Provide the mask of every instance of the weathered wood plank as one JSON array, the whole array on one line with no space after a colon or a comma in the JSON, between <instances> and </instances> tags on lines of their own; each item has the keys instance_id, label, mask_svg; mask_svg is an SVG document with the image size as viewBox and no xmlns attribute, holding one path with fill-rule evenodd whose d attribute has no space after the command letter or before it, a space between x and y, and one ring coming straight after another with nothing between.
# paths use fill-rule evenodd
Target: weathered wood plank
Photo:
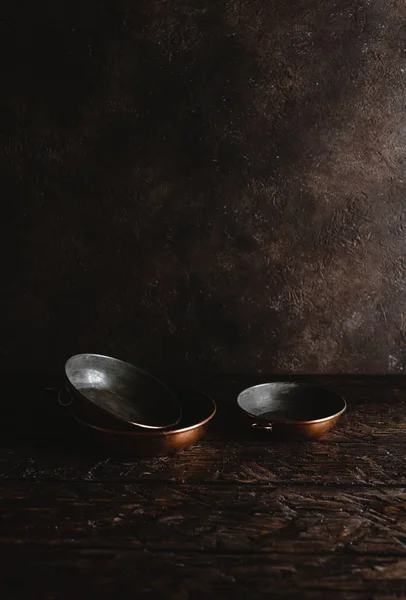
<instances>
[{"instance_id":1,"label":"weathered wood plank","mask_svg":"<svg viewBox=\"0 0 406 600\"><path fill-rule=\"evenodd\" d=\"M404 469L404 446L363 442L346 444L317 442L305 443L257 443L252 445L225 441L205 441L173 457L163 457L159 459L138 460L95 454L79 454L80 448L73 452L70 447L63 449L45 443L36 447L30 444L15 449L3 450L0 457L0 479L96 481L161 481L206 483L215 482L276 484L281 482L299 484L369 485L406 484L406 473ZM77 439L71 439L72 446L77 443Z\"/></svg>"},{"instance_id":2,"label":"weathered wood plank","mask_svg":"<svg viewBox=\"0 0 406 600\"><path fill-rule=\"evenodd\" d=\"M28 545L8 548L2 559L2 598L9 600L24 598L56 598L61 599L88 598L90 593L96 598L163 598L171 600L211 598L233 600L247 597L321 600L327 598L333 600L384 600L405 597L406 557L361 557L339 554L313 555L281 555L276 552L268 555L213 555L190 553L159 553L119 550L82 550L54 548L51 553L42 547Z\"/></svg>"},{"instance_id":3,"label":"weathered wood plank","mask_svg":"<svg viewBox=\"0 0 406 600\"><path fill-rule=\"evenodd\" d=\"M236 553L322 554L342 552L375 556L406 556L406 489L351 490L332 490L316 488L252 488L247 486L206 488L200 489L192 486L123 486L100 484L22 484L0 487L1 543L11 546L30 543L45 544L50 547L62 546L101 549L115 548L154 551L180 551Z\"/></svg>"}]
</instances>

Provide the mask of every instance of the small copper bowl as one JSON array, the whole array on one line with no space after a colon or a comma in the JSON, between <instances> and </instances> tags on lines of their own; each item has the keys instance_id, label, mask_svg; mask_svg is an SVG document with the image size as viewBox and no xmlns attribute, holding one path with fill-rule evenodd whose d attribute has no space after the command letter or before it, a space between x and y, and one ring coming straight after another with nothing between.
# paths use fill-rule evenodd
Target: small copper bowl
<instances>
[{"instance_id":1,"label":"small copper bowl","mask_svg":"<svg viewBox=\"0 0 406 600\"><path fill-rule=\"evenodd\" d=\"M176 453L187 448L198 441L206 432L216 412L216 405L212 398L203 393L195 391L189 391L178 395L182 408L182 417L180 423L173 428L165 430L147 430L128 426L124 424L118 428L111 425L111 421L100 418L96 421L84 421L82 416L80 417L72 413L73 417L87 435L91 433L95 440L109 451L128 454L138 457L153 457Z\"/></svg>"},{"instance_id":2,"label":"small copper bowl","mask_svg":"<svg viewBox=\"0 0 406 600\"><path fill-rule=\"evenodd\" d=\"M332 391L321 387L289 382L274 382L254 386L243 390L237 398L237 404L248 418L252 428L272 432L272 436L278 439L301 440L318 438L331 430L345 411L347 406L345 400L338 394Z\"/></svg>"}]
</instances>

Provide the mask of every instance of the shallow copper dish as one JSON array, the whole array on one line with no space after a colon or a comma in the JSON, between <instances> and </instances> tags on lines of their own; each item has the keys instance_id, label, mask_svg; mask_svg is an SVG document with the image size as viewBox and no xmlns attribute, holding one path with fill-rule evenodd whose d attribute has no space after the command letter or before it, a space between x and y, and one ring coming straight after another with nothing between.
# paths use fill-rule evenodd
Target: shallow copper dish
<instances>
[{"instance_id":1,"label":"shallow copper dish","mask_svg":"<svg viewBox=\"0 0 406 600\"><path fill-rule=\"evenodd\" d=\"M176 453L187 448L198 441L206 432L216 412L216 405L212 398L201 392L193 391L187 391L178 395L182 408L182 417L179 424L168 430L148 430L137 428L131 428L124 424L118 428L112 428L110 420L101 418L96 421L89 422L78 416L73 411L72 416L86 435L92 434L94 439L110 451L129 454L138 457L152 457Z\"/></svg>"},{"instance_id":2,"label":"shallow copper dish","mask_svg":"<svg viewBox=\"0 0 406 600\"><path fill-rule=\"evenodd\" d=\"M77 416L91 422L95 419L106 417L113 420L113 427L120 427L122 423L149 429L157 429L168 428L178 424L181 419L181 407L179 401L170 389L155 377L149 373L133 365L112 357L89 353L76 355L69 358L65 365L65 372L66 390L62 390L60 394L60 404L66 404L75 403L74 409Z\"/></svg>"},{"instance_id":3,"label":"shallow copper dish","mask_svg":"<svg viewBox=\"0 0 406 600\"><path fill-rule=\"evenodd\" d=\"M254 386L243 390L237 398L237 404L244 413L248 417L251 427L272 432L272 437L291 440L310 439L318 438L331 430L345 411L347 406L345 400L338 394L332 391L321 387L289 382L274 382Z\"/></svg>"}]
</instances>

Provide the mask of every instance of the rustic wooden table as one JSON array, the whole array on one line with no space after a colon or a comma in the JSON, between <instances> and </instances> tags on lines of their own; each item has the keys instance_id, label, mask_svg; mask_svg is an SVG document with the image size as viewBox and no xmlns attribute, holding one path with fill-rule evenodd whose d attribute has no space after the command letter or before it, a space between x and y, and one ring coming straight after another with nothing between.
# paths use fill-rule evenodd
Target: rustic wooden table
<instances>
[{"instance_id":1,"label":"rustic wooden table","mask_svg":"<svg viewBox=\"0 0 406 600\"><path fill-rule=\"evenodd\" d=\"M1 599L87 598L91 592L95 598L238 598L383 599L406 597L406 475L403 467L406 436L406 381L399 377L336 377L310 378L328 384L346 397L350 409L334 431L318 442L280 444L255 436L240 426L235 409L235 395L243 386L268 379L264 377L212 377L198 383L218 401L219 413L209 435L201 443L177 456L151 460L126 460L94 454L80 444L71 423L56 405L54 394L42 390L56 382L12 380L6 386L1 442Z\"/></svg>"}]
</instances>

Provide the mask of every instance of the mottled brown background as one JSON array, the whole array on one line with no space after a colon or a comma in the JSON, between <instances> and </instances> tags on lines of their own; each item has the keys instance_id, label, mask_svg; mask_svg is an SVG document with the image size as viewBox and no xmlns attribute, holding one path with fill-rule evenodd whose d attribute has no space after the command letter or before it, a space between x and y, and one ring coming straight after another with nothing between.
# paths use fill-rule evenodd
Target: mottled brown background
<instances>
[{"instance_id":1,"label":"mottled brown background","mask_svg":"<svg viewBox=\"0 0 406 600\"><path fill-rule=\"evenodd\" d=\"M98 0L38 2L17 0L2 7L1 27L3 207L2 369L56 370L71 353L82 351L109 353L151 368L220 371L401 372L406 366L405 160L406 156L406 3L402 0L226 0Z\"/></svg>"}]
</instances>

